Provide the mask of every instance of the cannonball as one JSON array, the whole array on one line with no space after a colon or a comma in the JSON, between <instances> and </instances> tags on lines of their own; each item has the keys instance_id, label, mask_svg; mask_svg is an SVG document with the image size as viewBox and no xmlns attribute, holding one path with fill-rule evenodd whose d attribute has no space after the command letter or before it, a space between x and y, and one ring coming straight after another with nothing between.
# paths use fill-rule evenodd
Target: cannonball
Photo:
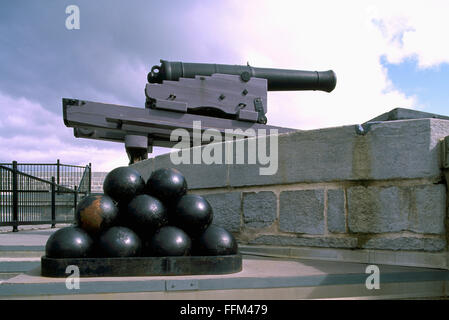
<instances>
[{"instance_id":1,"label":"cannonball","mask_svg":"<svg viewBox=\"0 0 449 320\"><path fill-rule=\"evenodd\" d=\"M97 248L97 254L103 257L132 257L140 255L142 245L141 241L139 237L135 232L130 229L126 227L118 226L114 226L107 230L102 233L99 238Z\"/></svg>"},{"instance_id":2,"label":"cannonball","mask_svg":"<svg viewBox=\"0 0 449 320\"><path fill-rule=\"evenodd\" d=\"M208 201L202 196L191 194L182 196L177 203L174 211L170 217L172 224L181 228L192 237L194 237L202 233L211 223L213 219L213 211Z\"/></svg>"},{"instance_id":3,"label":"cannonball","mask_svg":"<svg viewBox=\"0 0 449 320\"><path fill-rule=\"evenodd\" d=\"M137 196L130 201L127 206L126 216L124 217L127 225L141 236L146 237L155 232L155 231L168 223L168 213L163 203L153 196L143 194Z\"/></svg>"},{"instance_id":4,"label":"cannonball","mask_svg":"<svg viewBox=\"0 0 449 320\"><path fill-rule=\"evenodd\" d=\"M236 254L238 249L238 245L233 235L225 229L221 227L214 225L210 225L198 238L194 243L194 251L195 255L213 256L220 255L229 255Z\"/></svg>"},{"instance_id":5,"label":"cannonball","mask_svg":"<svg viewBox=\"0 0 449 320\"><path fill-rule=\"evenodd\" d=\"M175 202L181 197L186 194L187 190L187 182L185 178L179 170L172 168L163 168L155 171L151 174L146 184L146 192L151 195L159 199L169 206Z\"/></svg>"},{"instance_id":6,"label":"cannonball","mask_svg":"<svg viewBox=\"0 0 449 320\"><path fill-rule=\"evenodd\" d=\"M165 226L156 231L156 232L153 236L149 242L149 246L148 251L152 256L186 256L190 254L191 248L191 239L184 231L179 228L172 226Z\"/></svg>"},{"instance_id":7,"label":"cannonball","mask_svg":"<svg viewBox=\"0 0 449 320\"><path fill-rule=\"evenodd\" d=\"M94 241L86 231L76 226L68 226L60 229L54 232L48 239L46 243L45 250L46 257L51 258L82 258L89 257L92 252Z\"/></svg>"},{"instance_id":8,"label":"cannonball","mask_svg":"<svg viewBox=\"0 0 449 320\"><path fill-rule=\"evenodd\" d=\"M109 196L113 199L118 202L128 202L137 195L143 193L145 186L145 182L142 177L138 171L132 168L128 167L118 167L109 172L106 176L103 185L103 189L105 194Z\"/></svg>"},{"instance_id":9,"label":"cannonball","mask_svg":"<svg viewBox=\"0 0 449 320\"><path fill-rule=\"evenodd\" d=\"M112 226L117 220L119 210L114 202L110 197L103 195L90 195L83 198L78 205L75 212L75 222L77 226L92 234L96 234Z\"/></svg>"}]
</instances>

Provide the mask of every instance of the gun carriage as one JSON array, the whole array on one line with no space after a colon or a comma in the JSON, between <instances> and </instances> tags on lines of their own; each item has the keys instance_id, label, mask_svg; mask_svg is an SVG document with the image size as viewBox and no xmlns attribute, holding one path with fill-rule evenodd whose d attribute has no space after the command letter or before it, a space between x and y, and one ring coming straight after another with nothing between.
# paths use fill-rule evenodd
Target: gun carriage
<instances>
[{"instance_id":1,"label":"gun carriage","mask_svg":"<svg viewBox=\"0 0 449 320\"><path fill-rule=\"evenodd\" d=\"M74 137L120 142L125 143L125 148L131 163L146 159L153 146L172 147L179 141L170 141L170 135L173 130L179 128L192 132L194 121L201 121L202 131L213 128L217 130L224 136L226 129L241 129L244 133L248 129L277 129L280 134L297 130L267 125L267 91L316 90L330 92L336 87L336 74L331 70L322 72L295 70L260 68L250 66L175 62L160 60L161 64L153 66L148 74L145 90L146 101L145 108L130 107L75 99L63 99L63 112L64 122L67 127L74 127Z\"/></svg>"}]
</instances>

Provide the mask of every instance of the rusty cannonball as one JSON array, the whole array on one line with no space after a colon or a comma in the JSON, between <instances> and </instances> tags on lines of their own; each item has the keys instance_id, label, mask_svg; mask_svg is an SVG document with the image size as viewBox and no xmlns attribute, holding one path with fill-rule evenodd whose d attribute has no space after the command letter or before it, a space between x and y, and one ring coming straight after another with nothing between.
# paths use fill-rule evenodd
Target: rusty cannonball
<instances>
[{"instance_id":1,"label":"rusty cannonball","mask_svg":"<svg viewBox=\"0 0 449 320\"><path fill-rule=\"evenodd\" d=\"M115 203L109 196L103 195L90 195L83 198L76 208L75 217L75 225L92 234L96 234L114 225L117 220L119 211Z\"/></svg>"}]
</instances>

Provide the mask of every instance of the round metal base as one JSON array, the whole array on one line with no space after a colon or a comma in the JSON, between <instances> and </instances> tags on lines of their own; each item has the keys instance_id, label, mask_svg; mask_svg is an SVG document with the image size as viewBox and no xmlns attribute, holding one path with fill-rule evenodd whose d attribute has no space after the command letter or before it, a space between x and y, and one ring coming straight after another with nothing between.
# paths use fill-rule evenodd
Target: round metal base
<instances>
[{"instance_id":1,"label":"round metal base","mask_svg":"<svg viewBox=\"0 0 449 320\"><path fill-rule=\"evenodd\" d=\"M41 275L48 277L67 277L71 273L66 273L66 269L70 264L79 267L80 277L151 276L197 275L227 274L242 271L242 258L240 254L235 255L209 256L185 256L163 257L132 257L122 258L49 258L44 255L41 259Z\"/></svg>"}]
</instances>

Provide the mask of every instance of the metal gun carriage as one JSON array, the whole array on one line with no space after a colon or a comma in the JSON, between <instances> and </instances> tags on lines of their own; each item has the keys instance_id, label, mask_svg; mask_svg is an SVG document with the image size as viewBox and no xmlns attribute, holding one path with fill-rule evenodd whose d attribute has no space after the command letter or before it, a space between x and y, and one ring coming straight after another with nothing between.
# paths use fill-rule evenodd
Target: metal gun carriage
<instances>
[{"instance_id":1,"label":"metal gun carriage","mask_svg":"<svg viewBox=\"0 0 449 320\"><path fill-rule=\"evenodd\" d=\"M161 65L153 66L147 77L148 81L145 88L146 101L145 108L139 108L72 99L63 99L63 114L65 126L74 128L75 137L105 140L125 143L125 148L131 163L146 159L153 146L172 147L178 142L170 139L171 133L174 129L181 128L191 132L195 121L201 121L203 131L207 129L217 129L223 136L226 129L240 129L245 132L249 129L277 129L279 133L295 131L295 129L271 126L267 125L267 91L314 90L330 92L336 87L336 74L331 70L322 72L295 70L260 68L250 66L175 62L161 60Z\"/></svg>"}]
</instances>

